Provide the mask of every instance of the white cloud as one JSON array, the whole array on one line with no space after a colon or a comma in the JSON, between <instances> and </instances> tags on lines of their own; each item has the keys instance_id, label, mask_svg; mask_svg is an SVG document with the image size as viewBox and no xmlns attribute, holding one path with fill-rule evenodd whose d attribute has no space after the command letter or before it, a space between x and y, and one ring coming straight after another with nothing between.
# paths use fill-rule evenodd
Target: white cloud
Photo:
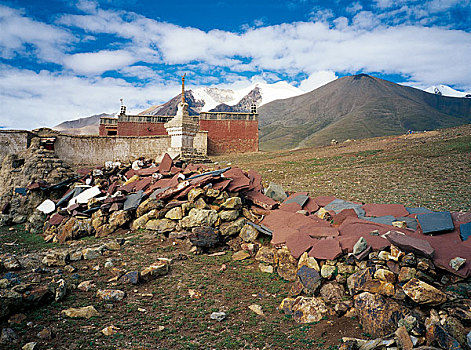
<instances>
[{"instance_id":1,"label":"white cloud","mask_svg":"<svg viewBox=\"0 0 471 350\"><path fill-rule=\"evenodd\" d=\"M129 65L137 61L137 58L129 52L122 50L118 50L112 51L104 50L97 52L91 52L81 53L65 56L63 61L65 67L71 69L77 74L90 75L99 74L111 70L115 70Z\"/></svg>"},{"instance_id":2,"label":"white cloud","mask_svg":"<svg viewBox=\"0 0 471 350\"><path fill-rule=\"evenodd\" d=\"M123 98L130 112L135 113L144 109L153 104L165 102L177 94L180 87L178 82L168 82L152 83L143 87L137 87L130 84L121 79L105 78L94 78L90 79L60 74L55 74L45 71L37 73L29 70L21 70L8 66L0 65L0 98L2 102L2 114L0 120L0 125L10 128L32 129L37 127L46 126L51 127L65 120L71 120L104 112L109 113L117 112L119 108L119 99Z\"/></svg>"},{"instance_id":3,"label":"white cloud","mask_svg":"<svg viewBox=\"0 0 471 350\"><path fill-rule=\"evenodd\" d=\"M69 31L28 18L21 11L4 6L0 4L0 57L8 59L12 59L17 55L35 55L39 60L57 63L61 61L63 55L63 51L71 44L77 40Z\"/></svg>"},{"instance_id":4,"label":"white cloud","mask_svg":"<svg viewBox=\"0 0 471 350\"><path fill-rule=\"evenodd\" d=\"M319 71L312 74L306 79L302 81L301 82L299 86L300 89L306 92L308 92L318 88L338 78L337 77L335 73L336 72L328 71Z\"/></svg>"}]
</instances>

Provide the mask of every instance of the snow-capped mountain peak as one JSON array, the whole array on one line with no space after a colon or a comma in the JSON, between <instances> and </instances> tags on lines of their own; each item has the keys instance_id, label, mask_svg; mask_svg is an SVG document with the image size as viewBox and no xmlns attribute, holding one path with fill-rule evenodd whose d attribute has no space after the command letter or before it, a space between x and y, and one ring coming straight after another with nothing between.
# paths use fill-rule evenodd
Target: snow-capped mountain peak
<instances>
[{"instance_id":1,"label":"snow-capped mountain peak","mask_svg":"<svg viewBox=\"0 0 471 350\"><path fill-rule=\"evenodd\" d=\"M258 107L278 99L283 99L292 97L305 93L300 89L286 82L281 81L273 84L258 82L244 88L235 90L210 87L198 88L191 91L196 101L204 101L204 105L199 112L209 111L221 104L229 106L234 106L241 102L242 99L249 95L252 91L257 90L257 96L261 97L254 101Z\"/></svg>"},{"instance_id":2,"label":"snow-capped mountain peak","mask_svg":"<svg viewBox=\"0 0 471 350\"><path fill-rule=\"evenodd\" d=\"M434 94L451 97L469 97L471 96L471 92L462 92L454 89L446 85L433 85L423 91L425 91Z\"/></svg>"}]
</instances>

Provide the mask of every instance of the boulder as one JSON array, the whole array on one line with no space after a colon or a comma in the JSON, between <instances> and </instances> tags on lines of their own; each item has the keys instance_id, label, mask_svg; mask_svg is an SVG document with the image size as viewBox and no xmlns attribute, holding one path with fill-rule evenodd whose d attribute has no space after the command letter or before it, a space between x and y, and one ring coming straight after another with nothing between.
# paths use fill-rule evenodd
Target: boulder
<instances>
[{"instance_id":1,"label":"boulder","mask_svg":"<svg viewBox=\"0 0 471 350\"><path fill-rule=\"evenodd\" d=\"M228 237L238 235L244 226L247 220L243 217L240 218L232 222L228 222L220 225L219 229L222 236L224 236Z\"/></svg>"},{"instance_id":2,"label":"boulder","mask_svg":"<svg viewBox=\"0 0 471 350\"><path fill-rule=\"evenodd\" d=\"M427 345L438 345L441 349L454 350L459 350L463 349L458 341L454 338L446 331L444 327L437 323L433 323L427 327L426 335Z\"/></svg>"},{"instance_id":3,"label":"boulder","mask_svg":"<svg viewBox=\"0 0 471 350\"><path fill-rule=\"evenodd\" d=\"M177 223L175 221L167 219L157 219L155 220L151 220L147 222L145 226L147 230L157 231L159 233L165 233L173 231L176 227Z\"/></svg>"},{"instance_id":4,"label":"boulder","mask_svg":"<svg viewBox=\"0 0 471 350\"><path fill-rule=\"evenodd\" d=\"M279 309L287 314L292 316L295 321L299 323L306 323L319 322L323 317L329 313L328 309L325 303L321 298L315 297L310 298L301 296L296 297L298 298L285 298L280 305Z\"/></svg>"},{"instance_id":5,"label":"boulder","mask_svg":"<svg viewBox=\"0 0 471 350\"><path fill-rule=\"evenodd\" d=\"M364 284L368 281L373 279L375 271L375 267L370 267L368 268L357 272L348 277L347 282L347 286L351 295L353 296L354 295L361 291Z\"/></svg>"},{"instance_id":6,"label":"boulder","mask_svg":"<svg viewBox=\"0 0 471 350\"><path fill-rule=\"evenodd\" d=\"M445 294L436 288L424 282L417 279L418 278L413 278L405 284L402 288L405 294L409 297L415 302L419 304L434 305L439 305L447 301L447 299Z\"/></svg>"},{"instance_id":7,"label":"boulder","mask_svg":"<svg viewBox=\"0 0 471 350\"><path fill-rule=\"evenodd\" d=\"M0 319L6 317L10 314L14 312L21 305L22 299L22 295L12 290L6 289L0 289Z\"/></svg>"},{"instance_id":8,"label":"boulder","mask_svg":"<svg viewBox=\"0 0 471 350\"><path fill-rule=\"evenodd\" d=\"M391 283L379 280L373 279L374 280L370 280L363 284L361 288L362 291L365 291L373 293L377 293L382 295L391 297L395 295L395 288L393 284Z\"/></svg>"},{"instance_id":9,"label":"boulder","mask_svg":"<svg viewBox=\"0 0 471 350\"><path fill-rule=\"evenodd\" d=\"M199 209L193 208L189 212L188 216L183 217L180 223L183 228L191 228L199 226L213 226L216 222L218 218L218 213L214 210Z\"/></svg>"},{"instance_id":10,"label":"boulder","mask_svg":"<svg viewBox=\"0 0 471 350\"><path fill-rule=\"evenodd\" d=\"M226 210L239 210L242 206L242 201L240 197L229 197L225 202L220 205L221 209Z\"/></svg>"},{"instance_id":11,"label":"boulder","mask_svg":"<svg viewBox=\"0 0 471 350\"><path fill-rule=\"evenodd\" d=\"M320 287L322 283L322 279L318 271L305 265L304 265L299 268L297 272L297 276L304 288L306 290L310 293L315 294Z\"/></svg>"},{"instance_id":12,"label":"boulder","mask_svg":"<svg viewBox=\"0 0 471 350\"><path fill-rule=\"evenodd\" d=\"M277 263L278 263L277 267L277 271L280 276L281 277L287 280L292 281L296 280L297 266L297 260L291 255L290 251L286 248L281 249L277 250L276 255Z\"/></svg>"},{"instance_id":13,"label":"boulder","mask_svg":"<svg viewBox=\"0 0 471 350\"><path fill-rule=\"evenodd\" d=\"M52 251L47 253L45 257L42 259L42 263L49 267L56 266L64 266L66 265L69 258L69 255L67 251Z\"/></svg>"},{"instance_id":14,"label":"boulder","mask_svg":"<svg viewBox=\"0 0 471 350\"><path fill-rule=\"evenodd\" d=\"M220 236L218 231L212 227L208 226L200 226L198 227L194 227L188 237L193 245L200 247L207 248L212 247L216 245L220 242Z\"/></svg>"},{"instance_id":15,"label":"boulder","mask_svg":"<svg viewBox=\"0 0 471 350\"><path fill-rule=\"evenodd\" d=\"M364 292L354 297L354 306L357 311L357 315L362 326L364 332L368 333L375 337L380 337L390 333L396 330L398 321L405 316L408 310L397 303L378 294L374 294L369 292Z\"/></svg>"},{"instance_id":16,"label":"boulder","mask_svg":"<svg viewBox=\"0 0 471 350\"><path fill-rule=\"evenodd\" d=\"M101 248L97 247L99 248L86 248L82 250L83 258L85 260L90 260L95 259L101 256L102 255L102 251Z\"/></svg>"},{"instance_id":17,"label":"boulder","mask_svg":"<svg viewBox=\"0 0 471 350\"><path fill-rule=\"evenodd\" d=\"M262 262L273 265L278 263L277 262L277 249L273 248L262 246L258 251L255 257L256 260Z\"/></svg>"},{"instance_id":18,"label":"boulder","mask_svg":"<svg viewBox=\"0 0 471 350\"><path fill-rule=\"evenodd\" d=\"M140 217L145 214L152 210L158 210L163 209L165 205L163 201L149 198L145 200L140 204L136 210L136 217Z\"/></svg>"},{"instance_id":19,"label":"boulder","mask_svg":"<svg viewBox=\"0 0 471 350\"><path fill-rule=\"evenodd\" d=\"M173 220L181 220L183 217L183 213L182 208L183 207L179 206L169 210L165 215L165 218Z\"/></svg>"},{"instance_id":20,"label":"boulder","mask_svg":"<svg viewBox=\"0 0 471 350\"><path fill-rule=\"evenodd\" d=\"M246 224L245 224L241 230L239 236L244 242L254 242L257 238L259 233L257 229L255 229L252 225Z\"/></svg>"},{"instance_id":21,"label":"boulder","mask_svg":"<svg viewBox=\"0 0 471 350\"><path fill-rule=\"evenodd\" d=\"M302 266L304 265L314 269L319 272L320 272L320 268L318 263L316 259L313 257L309 257L307 252L304 252L301 256L298 261L298 269Z\"/></svg>"},{"instance_id":22,"label":"boulder","mask_svg":"<svg viewBox=\"0 0 471 350\"><path fill-rule=\"evenodd\" d=\"M285 192L281 186L275 183L271 182L270 183L268 187L265 191L265 195L271 198L276 201L281 202L283 202L287 197L287 196Z\"/></svg>"},{"instance_id":23,"label":"boulder","mask_svg":"<svg viewBox=\"0 0 471 350\"><path fill-rule=\"evenodd\" d=\"M113 212L110 216L109 221L109 225L116 228L122 227L130 221L132 217L132 215L131 211L120 210Z\"/></svg>"},{"instance_id":24,"label":"boulder","mask_svg":"<svg viewBox=\"0 0 471 350\"><path fill-rule=\"evenodd\" d=\"M342 301L346 298L345 288L340 284L336 282L328 282L323 285L320 290L320 295L324 301L328 304L334 305L341 302Z\"/></svg>"},{"instance_id":25,"label":"boulder","mask_svg":"<svg viewBox=\"0 0 471 350\"><path fill-rule=\"evenodd\" d=\"M236 220L239 216L239 210L224 210L220 212L218 214L222 221L232 221Z\"/></svg>"}]
</instances>

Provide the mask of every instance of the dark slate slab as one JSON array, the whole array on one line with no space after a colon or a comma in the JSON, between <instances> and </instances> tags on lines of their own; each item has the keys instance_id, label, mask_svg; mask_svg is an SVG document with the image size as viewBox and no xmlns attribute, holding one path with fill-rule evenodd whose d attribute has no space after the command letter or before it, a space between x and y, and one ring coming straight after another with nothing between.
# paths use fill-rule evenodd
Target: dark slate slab
<instances>
[{"instance_id":1,"label":"dark slate slab","mask_svg":"<svg viewBox=\"0 0 471 350\"><path fill-rule=\"evenodd\" d=\"M125 201L124 203L123 210L132 210L137 209L137 208L141 202L145 195L143 191L141 190L134 194L129 195Z\"/></svg>"},{"instance_id":2,"label":"dark slate slab","mask_svg":"<svg viewBox=\"0 0 471 350\"><path fill-rule=\"evenodd\" d=\"M460 226L460 235L462 240L464 241L468 240L471 235L471 221L470 223L462 224Z\"/></svg>"},{"instance_id":3,"label":"dark slate slab","mask_svg":"<svg viewBox=\"0 0 471 350\"><path fill-rule=\"evenodd\" d=\"M303 207L306 202L308 201L309 197L309 196L301 194L287 199L283 202L283 204L296 203Z\"/></svg>"},{"instance_id":4,"label":"dark slate slab","mask_svg":"<svg viewBox=\"0 0 471 350\"><path fill-rule=\"evenodd\" d=\"M315 292L318 288L320 286L321 280L321 276L316 270L305 265L304 265L297 271L297 275L299 278L301 283L304 287L310 291Z\"/></svg>"},{"instance_id":5,"label":"dark slate slab","mask_svg":"<svg viewBox=\"0 0 471 350\"><path fill-rule=\"evenodd\" d=\"M414 208L406 207L406 209L409 213L410 214L419 214L430 213L434 213L430 209L422 207L418 207Z\"/></svg>"},{"instance_id":6,"label":"dark slate slab","mask_svg":"<svg viewBox=\"0 0 471 350\"><path fill-rule=\"evenodd\" d=\"M423 234L430 234L443 232L454 231L454 226L453 221L450 212L435 212L431 213L417 215L417 219L421 227Z\"/></svg>"},{"instance_id":7,"label":"dark slate slab","mask_svg":"<svg viewBox=\"0 0 471 350\"><path fill-rule=\"evenodd\" d=\"M386 236L389 242L390 242L401 249L407 252L412 252L417 255L423 256L429 258L433 258L435 251L433 247L425 240L408 236L400 233L396 231L390 231Z\"/></svg>"},{"instance_id":8,"label":"dark slate slab","mask_svg":"<svg viewBox=\"0 0 471 350\"><path fill-rule=\"evenodd\" d=\"M362 219L369 221L386 225L392 225L392 222L397 220L396 219L395 217L391 215L386 215L388 216L372 217L363 217Z\"/></svg>"},{"instance_id":9,"label":"dark slate slab","mask_svg":"<svg viewBox=\"0 0 471 350\"><path fill-rule=\"evenodd\" d=\"M395 221L402 221L406 222L407 227L415 231L416 229L417 231L418 224L417 220L415 218L407 217L397 217Z\"/></svg>"},{"instance_id":10,"label":"dark slate slab","mask_svg":"<svg viewBox=\"0 0 471 350\"><path fill-rule=\"evenodd\" d=\"M366 215L364 209L362 208L362 204L347 201L340 199L335 199L324 207L325 210L329 211L333 211L338 214L339 213L343 210L346 209L354 209L358 216L359 217L363 217Z\"/></svg>"}]
</instances>

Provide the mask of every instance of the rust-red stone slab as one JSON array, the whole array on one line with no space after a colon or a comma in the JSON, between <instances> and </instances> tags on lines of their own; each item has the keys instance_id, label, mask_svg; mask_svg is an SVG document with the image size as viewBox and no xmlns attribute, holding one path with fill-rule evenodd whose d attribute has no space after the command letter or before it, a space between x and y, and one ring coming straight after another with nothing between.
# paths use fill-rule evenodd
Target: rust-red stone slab
<instances>
[{"instance_id":1,"label":"rust-red stone slab","mask_svg":"<svg viewBox=\"0 0 471 350\"><path fill-rule=\"evenodd\" d=\"M424 256L428 258L433 258L434 254L434 250L428 241L407 235L402 234L396 231L391 231L386 236L387 240L402 250L408 252L412 252L417 255Z\"/></svg>"},{"instance_id":2,"label":"rust-red stone slab","mask_svg":"<svg viewBox=\"0 0 471 350\"><path fill-rule=\"evenodd\" d=\"M273 210L272 212L271 210L269 215L265 216L261 223L269 228L269 229L274 230L275 228L282 227L286 227L288 226L288 222L291 217L295 215L295 214L279 210Z\"/></svg>"},{"instance_id":3,"label":"rust-red stone slab","mask_svg":"<svg viewBox=\"0 0 471 350\"><path fill-rule=\"evenodd\" d=\"M148 176L153 174L159 171L159 167L152 167L150 168L146 168L140 169L134 172L138 175L141 176Z\"/></svg>"},{"instance_id":4,"label":"rust-red stone slab","mask_svg":"<svg viewBox=\"0 0 471 350\"><path fill-rule=\"evenodd\" d=\"M335 239L341 244L342 250L349 253L353 252L353 248L356 243L360 237L364 237L367 242L367 245L371 246L373 250L380 250L390 246L390 242L386 239L380 236L375 236L367 234L362 235L340 236Z\"/></svg>"},{"instance_id":5,"label":"rust-red stone slab","mask_svg":"<svg viewBox=\"0 0 471 350\"><path fill-rule=\"evenodd\" d=\"M378 230L379 234L383 234L391 230L399 231L405 233L410 233L414 231L407 229L399 229L393 226L376 223L368 221L353 217L347 217L339 227L340 234L343 236L356 236L368 234L373 231Z\"/></svg>"},{"instance_id":6,"label":"rust-red stone slab","mask_svg":"<svg viewBox=\"0 0 471 350\"><path fill-rule=\"evenodd\" d=\"M339 225L343 223L347 217L352 217L356 218L358 217L357 214L354 209L345 209L340 212L341 213L335 214L335 212L332 216L332 218L334 225Z\"/></svg>"},{"instance_id":7,"label":"rust-red stone slab","mask_svg":"<svg viewBox=\"0 0 471 350\"><path fill-rule=\"evenodd\" d=\"M307 235L298 232L291 235L286 238L286 244L291 253L293 257L298 258L305 252L309 250L316 242L316 240Z\"/></svg>"},{"instance_id":8,"label":"rust-red stone slab","mask_svg":"<svg viewBox=\"0 0 471 350\"><path fill-rule=\"evenodd\" d=\"M248 189L250 185L250 180L243 172L240 168L234 167L236 168L232 168L227 171L223 173L224 177L232 179L232 180L227 187L227 190L231 192L237 192L246 189Z\"/></svg>"},{"instance_id":9,"label":"rust-red stone slab","mask_svg":"<svg viewBox=\"0 0 471 350\"><path fill-rule=\"evenodd\" d=\"M128 180L129 179L136 174L136 171L133 169L128 169L130 170L126 171L125 176Z\"/></svg>"},{"instance_id":10,"label":"rust-red stone slab","mask_svg":"<svg viewBox=\"0 0 471 350\"><path fill-rule=\"evenodd\" d=\"M309 252L308 255L317 259L330 260L334 260L342 254L342 250L339 243L336 239L330 238L323 239L317 240Z\"/></svg>"},{"instance_id":11,"label":"rust-red stone slab","mask_svg":"<svg viewBox=\"0 0 471 350\"><path fill-rule=\"evenodd\" d=\"M278 226L274 229L272 229L273 236L272 237L271 244L276 245L285 243L287 238L292 235L299 235L299 231L297 229L291 228L284 226Z\"/></svg>"},{"instance_id":12,"label":"rust-red stone slab","mask_svg":"<svg viewBox=\"0 0 471 350\"><path fill-rule=\"evenodd\" d=\"M115 192L118 187L118 182L116 181L112 183L109 187L107 191L107 193L111 195Z\"/></svg>"},{"instance_id":13,"label":"rust-red stone slab","mask_svg":"<svg viewBox=\"0 0 471 350\"><path fill-rule=\"evenodd\" d=\"M159 172L163 174L164 173L169 173L172 168L173 164L173 160L172 159L168 153L165 153L160 164L159 165Z\"/></svg>"},{"instance_id":14,"label":"rust-red stone slab","mask_svg":"<svg viewBox=\"0 0 471 350\"><path fill-rule=\"evenodd\" d=\"M136 180L134 190L137 191L144 190L148 187L149 187L153 179L151 178L153 177L147 177L137 181Z\"/></svg>"},{"instance_id":15,"label":"rust-red stone slab","mask_svg":"<svg viewBox=\"0 0 471 350\"><path fill-rule=\"evenodd\" d=\"M294 198L301 195L306 196L308 195L308 192L296 192L292 194L287 197L284 201L284 202L289 201L290 201Z\"/></svg>"},{"instance_id":16,"label":"rust-red stone slab","mask_svg":"<svg viewBox=\"0 0 471 350\"><path fill-rule=\"evenodd\" d=\"M471 222L471 212L451 212L451 215L454 222L463 223L467 223Z\"/></svg>"},{"instance_id":17,"label":"rust-red stone slab","mask_svg":"<svg viewBox=\"0 0 471 350\"><path fill-rule=\"evenodd\" d=\"M400 204L379 204L369 203L362 206L366 213L366 216L371 217L375 217L386 216L391 215L395 217L407 216L410 213L406 209L404 205Z\"/></svg>"},{"instance_id":18,"label":"rust-red stone slab","mask_svg":"<svg viewBox=\"0 0 471 350\"><path fill-rule=\"evenodd\" d=\"M309 212L309 213L313 213L317 211L319 209L319 205L310 197L306 203L304 204L303 209Z\"/></svg>"},{"instance_id":19,"label":"rust-red stone slab","mask_svg":"<svg viewBox=\"0 0 471 350\"><path fill-rule=\"evenodd\" d=\"M225 180L221 180L217 181L219 182L213 183L213 188L217 190L221 190L222 191L226 189L229 184L232 180L230 179L224 179Z\"/></svg>"},{"instance_id":20,"label":"rust-red stone slab","mask_svg":"<svg viewBox=\"0 0 471 350\"><path fill-rule=\"evenodd\" d=\"M274 208L278 203L271 198L266 196L263 194L259 192L255 191L249 191L244 193L245 197L251 201L255 204L265 209L269 210Z\"/></svg>"},{"instance_id":21,"label":"rust-red stone slab","mask_svg":"<svg viewBox=\"0 0 471 350\"><path fill-rule=\"evenodd\" d=\"M301 232L314 238L336 237L339 236L339 230L333 227L328 227L316 226L308 225L297 229Z\"/></svg>"},{"instance_id":22,"label":"rust-red stone slab","mask_svg":"<svg viewBox=\"0 0 471 350\"><path fill-rule=\"evenodd\" d=\"M64 220L66 217L63 216L58 213L57 213L55 214L54 214L50 217L49 222L52 225L57 226L61 224Z\"/></svg>"},{"instance_id":23,"label":"rust-red stone slab","mask_svg":"<svg viewBox=\"0 0 471 350\"><path fill-rule=\"evenodd\" d=\"M321 207L324 207L331 202L337 198L334 196L319 196L312 199Z\"/></svg>"},{"instance_id":24,"label":"rust-red stone slab","mask_svg":"<svg viewBox=\"0 0 471 350\"><path fill-rule=\"evenodd\" d=\"M257 172L253 170L249 170L247 173L247 175L250 181L250 185L249 189L252 190L259 192L261 192L263 186L262 185L262 176Z\"/></svg>"}]
</instances>

